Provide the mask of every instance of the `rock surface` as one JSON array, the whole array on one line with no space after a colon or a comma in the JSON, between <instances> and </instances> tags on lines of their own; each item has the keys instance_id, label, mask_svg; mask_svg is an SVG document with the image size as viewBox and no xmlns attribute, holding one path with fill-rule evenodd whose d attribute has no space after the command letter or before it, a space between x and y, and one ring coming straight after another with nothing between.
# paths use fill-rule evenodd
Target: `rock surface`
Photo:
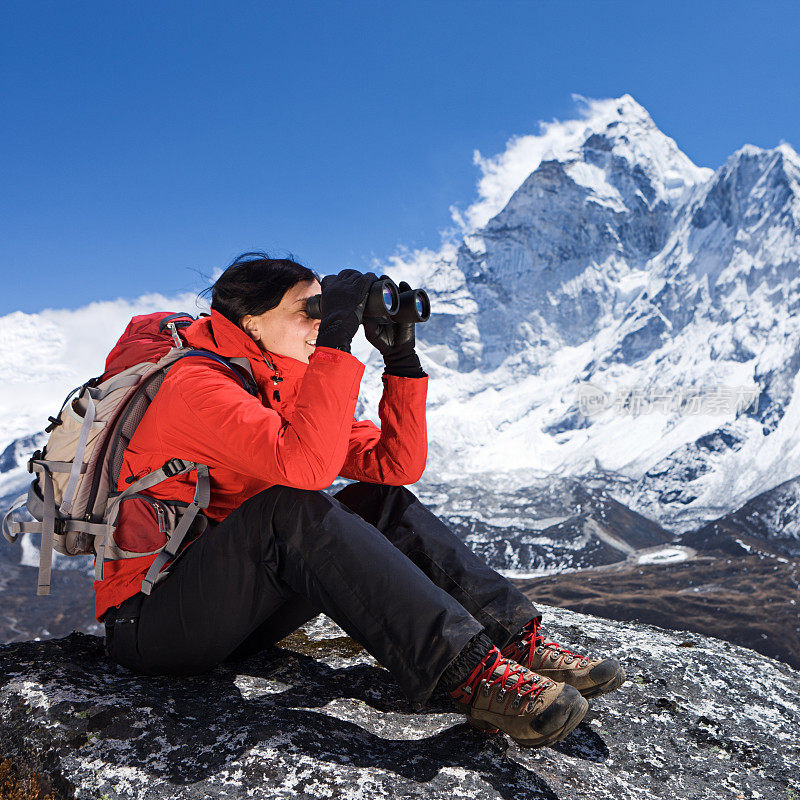
<instances>
[{"instance_id":1,"label":"rock surface","mask_svg":"<svg viewBox=\"0 0 800 800\"><path fill-rule=\"evenodd\" d=\"M61 640L17 643L0 647L3 681L0 693L0 758L10 758L18 772L37 772L58 798L339 798L565 798L772 798L784 800L800 793L800 673L751 651L704 637L606 621L558 609L546 609L547 632L577 648L617 655L627 664L630 680L618 692L595 701L583 723L565 741L547 749L524 751L500 735L487 737L472 730L438 698L424 712L412 713L388 673L322 617L274 648L239 664L227 664L204 676L185 679L140 678L104 660L101 639L77 633Z\"/></svg>"}]
</instances>

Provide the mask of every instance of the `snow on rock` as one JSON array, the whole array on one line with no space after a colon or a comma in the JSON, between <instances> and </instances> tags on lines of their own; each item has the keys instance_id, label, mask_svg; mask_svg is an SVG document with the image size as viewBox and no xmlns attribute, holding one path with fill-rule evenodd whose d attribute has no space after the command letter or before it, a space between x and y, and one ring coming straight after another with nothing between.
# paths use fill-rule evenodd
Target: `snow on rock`
<instances>
[{"instance_id":1,"label":"snow on rock","mask_svg":"<svg viewBox=\"0 0 800 800\"><path fill-rule=\"evenodd\" d=\"M649 549L635 555L636 562L640 564L650 564L673 563L684 561L693 556L692 552L689 548L678 546L672 546L655 549Z\"/></svg>"}]
</instances>

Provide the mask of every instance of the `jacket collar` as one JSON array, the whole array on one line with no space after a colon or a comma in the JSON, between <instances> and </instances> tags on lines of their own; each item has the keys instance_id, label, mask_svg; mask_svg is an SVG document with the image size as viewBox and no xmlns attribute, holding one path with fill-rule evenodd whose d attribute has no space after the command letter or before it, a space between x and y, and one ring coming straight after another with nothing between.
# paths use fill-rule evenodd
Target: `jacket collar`
<instances>
[{"instance_id":1,"label":"jacket collar","mask_svg":"<svg viewBox=\"0 0 800 800\"><path fill-rule=\"evenodd\" d=\"M302 376L309 365L291 357L261 350L255 342L240 328L218 312L212 308L210 317L201 317L186 330L187 340L192 346L209 350L227 358L238 358L245 357L256 364L266 365L265 355L282 376Z\"/></svg>"}]
</instances>

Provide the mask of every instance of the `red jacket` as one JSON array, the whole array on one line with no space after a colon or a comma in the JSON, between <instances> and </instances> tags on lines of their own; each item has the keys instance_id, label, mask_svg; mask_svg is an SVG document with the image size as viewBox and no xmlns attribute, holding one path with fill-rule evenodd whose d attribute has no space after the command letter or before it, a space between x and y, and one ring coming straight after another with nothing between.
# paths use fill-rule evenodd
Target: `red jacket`
<instances>
[{"instance_id":1,"label":"red jacket","mask_svg":"<svg viewBox=\"0 0 800 800\"><path fill-rule=\"evenodd\" d=\"M416 482L424 471L427 453L425 410L427 378L383 377L384 389L379 407L380 429L370 421L353 421L364 366L354 356L332 348L318 347L307 365L291 357L268 354L282 382L274 383L263 353L243 331L214 310L182 331L188 344L227 357L247 357L259 388L259 398L248 394L227 367L205 358L183 359L171 369L126 449L117 489L124 490L128 477L140 478L175 457L209 465L212 497L206 515L218 522L255 494L275 484L310 490L327 488L337 476L379 484L402 485ZM103 581L95 581L97 620L108 610L139 591L154 554L105 562ZM149 553L164 544L165 536L155 541L152 533L121 513L114 539L126 551ZM169 478L146 493L157 498L190 502L194 494L195 473ZM277 386L281 400L273 398Z\"/></svg>"}]
</instances>

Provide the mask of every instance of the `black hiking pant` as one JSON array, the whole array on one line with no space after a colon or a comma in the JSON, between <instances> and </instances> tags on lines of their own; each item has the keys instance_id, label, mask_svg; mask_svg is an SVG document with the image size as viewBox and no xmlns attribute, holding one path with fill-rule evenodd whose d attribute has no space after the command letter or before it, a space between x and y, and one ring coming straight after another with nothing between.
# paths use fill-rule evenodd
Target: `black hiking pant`
<instances>
[{"instance_id":1,"label":"black hiking pant","mask_svg":"<svg viewBox=\"0 0 800 800\"><path fill-rule=\"evenodd\" d=\"M139 593L106 614L107 647L112 660L136 672L153 675L189 675L202 673L230 658L245 657L276 642L319 613L325 613L390 671L415 708L424 705L447 666L478 633L484 631L500 648L539 612L522 593L480 559L406 488L360 483L350 484L333 497L321 492L274 486L247 500L222 522L202 534L179 555L168 578L157 584L149 596Z\"/></svg>"}]
</instances>

